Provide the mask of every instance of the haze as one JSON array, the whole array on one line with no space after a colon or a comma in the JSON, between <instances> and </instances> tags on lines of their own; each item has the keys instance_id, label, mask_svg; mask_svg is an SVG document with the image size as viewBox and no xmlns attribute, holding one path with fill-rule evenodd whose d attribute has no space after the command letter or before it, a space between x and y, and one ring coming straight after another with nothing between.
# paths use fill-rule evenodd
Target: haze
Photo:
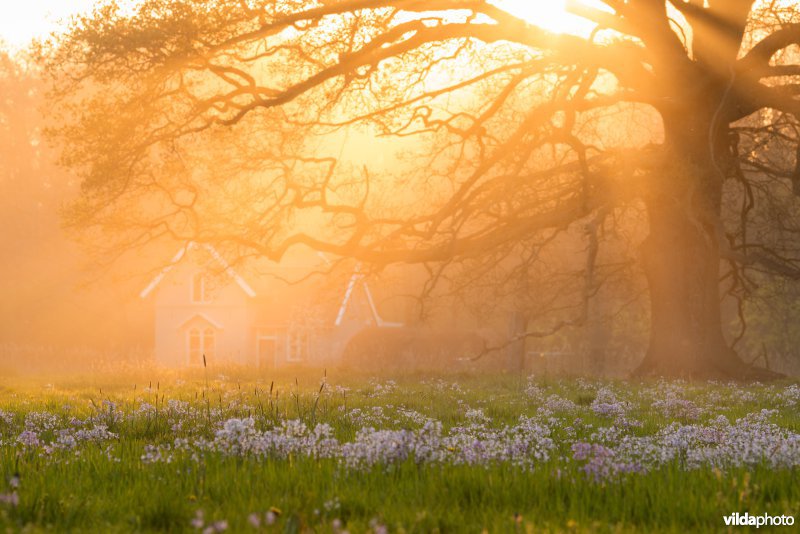
<instances>
[{"instance_id":1,"label":"haze","mask_svg":"<svg viewBox=\"0 0 800 534\"><path fill-rule=\"evenodd\" d=\"M363 368L382 360L368 356L381 351L392 361L429 352L468 368L525 369L536 366L580 373L750 376L757 373L736 352L774 353L790 369L794 342L781 335L765 350L758 341L791 310L785 278L796 275L794 241L784 236L794 208L779 192L788 178L794 138L764 125L793 116L793 103L775 84L795 74L797 52L786 38L752 46L767 30L787 26L797 15L791 4L719 14L744 26L734 35L712 24L692 26L698 4L665 3L662 24L649 27L631 6L616 14L606 3L496 1L513 18L479 2L467 10L430 10L408 1L399 12L375 7L369 23L350 16L347 2L326 3L288 15L294 3L184 2L176 9L166 0L154 0L146 11L126 10L116 20L92 20L43 44L40 66L4 57L5 249L19 251L4 260L3 340L27 351L24 362L48 362L50 347L88 346L116 362L122 353L172 368L204 364L267 367L344 363ZM92 9L92 1L5 4L0 31L15 50L59 27L58 20ZM640 33L654 30L670 54L659 60ZM693 179L710 198L689 207L670 209L676 199L695 198ZM768 260L754 252L742 265L730 264L729 249L746 256L753 246L771 252ZM703 84L675 81L699 66L708 70ZM759 103L730 101L757 88L769 97ZM719 67L723 60L735 62L733 81ZM605 24L603 37L586 39L599 20ZM693 236L691 228L716 228L714 235ZM754 69L766 46L771 60ZM697 86L700 97L682 92Z\"/></svg>"}]
</instances>

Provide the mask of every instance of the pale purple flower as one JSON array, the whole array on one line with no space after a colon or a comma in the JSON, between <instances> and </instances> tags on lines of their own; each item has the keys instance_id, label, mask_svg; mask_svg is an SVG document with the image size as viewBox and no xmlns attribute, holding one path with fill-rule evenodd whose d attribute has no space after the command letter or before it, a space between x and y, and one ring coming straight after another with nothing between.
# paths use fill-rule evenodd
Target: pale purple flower
<instances>
[{"instance_id":1,"label":"pale purple flower","mask_svg":"<svg viewBox=\"0 0 800 534\"><path fill-rule=\"evenodd\" d=\"M218 520L204 530L204 534L213 534L223 532L228 529L228 524L227 520Z\"/></svg>"},{"instance_id":2,"label":"pale purple flower","mask_svg":"<svg viewBox=\"0 0 800 534\"><path fill-rule=\"evenodd\" d=\"M268 525L272 525L276 522L277 516L277 514L271 510L265 513L265 524Z\"/></svg>"},{"instance_id":3,"label":"pale purple flower","mask_svg":"<svg viewBox=\"0 0 800 534\"><path fill-rule=\"evenodd\" d=\"M376 518L374 518L368 522L373 534L388 534L388 528L383 524Z\"/></svg>"},{"instance_id":4,"label":"pale purple flower","mask_svg":"<svg viewBox=\"0 0 800 534\"><path fill-rule=\"evenodd\" d=\"M197 510L194 517L190 522L190 525L195 529L199 530L203 528L205 524L204 518L204 514L202 510Z\"/></svg>"},{"instance_id":5,"label":"pale purple flower","mask_svg":"<svg viewBox=\"0 0 800 534\"><path fill-rule=\"evenodd\" d=\"M693 402L685 399L680 398L675 394L671 392L663 399L654 401L652 406L661 412L664 417L671 418L676 418L694 421L698 419L704 411Z\"/></svg>"},{"instance_id":6,"label":"pale purple flower","mask_svg":"<svg viewBox=\"0 0 800 534\"><path fill-rule=\"evenodd\" d=\"M10 427L13 423L14 418L12 414L0 409L0 423L2 423L6 426Z\"/></svg>"},{"instance_id":7,"label":"pale purple flower","mask_svg":"<svg viewBox=\"0 0 800 534\"><path fill-rule=\"evenodd\" d=\"M18 492L14 491L8 494L0 494L0 503L7 504L11 505L11 506L15 507L19 505L19 498L17 493Z\"/></svg>"},{"instance_id":8,"label":"pale purple flower","mask_svg":"<svg viewBox=\"0 0 800 534\"><path fill-rule=\"evenodd\" d=\"M17 438L17 442L28 448L38 447L41 443L37 432L29 430L24 430Z\"/></svg>"}]
</instances>

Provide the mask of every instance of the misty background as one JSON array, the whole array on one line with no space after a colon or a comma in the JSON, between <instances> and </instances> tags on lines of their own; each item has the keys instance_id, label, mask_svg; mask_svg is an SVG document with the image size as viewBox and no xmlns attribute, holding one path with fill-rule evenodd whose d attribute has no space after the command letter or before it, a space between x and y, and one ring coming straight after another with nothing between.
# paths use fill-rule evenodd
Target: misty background
<instances>
[{"instance_id":1,"label":"misty background","mask_svg":"<svg viewBox=\"0 0 800 534\"><path fill-rule=\"evenodd\" d=\"M0 52L0 280L0 373L89 370L119 364L148 365L153 357L153 305L138 294L174 254L174 242L156 246L145 255L123 252L114 257L98 246L98 235L85 235L80 228L65 226L64 208L80 193L76 177L58 163L59 147L50 146L45 130L53 125L51 110L45 109L47 89L35 54L6 43ZM615 226L596 275L597 290L586 296L581 276L589 243L586 228L569 229L552 240L545 249L520 247L479 258L450 263L441 269L428 266L374 273L376 290L389 314L410 326L480 331L494 351L498 369L519 371L546 368L555 372L622 376L636 366L646 348L648 323L646 284L636 261L644 214L633 210ZM729 337L753 362L786 372L795 372L800 364L800 327L796 319L800 310L800 283L766 276L756 278L740 311L732 298L723 302ZM402 171L404 157L413 161L418 146L394 142L376 145L372 133L353 129L319 141L319 152L340 159L341 167L357 174L363 169ZM614 117L619 137L659 138L651 123L631 125ZM335 301L344 291L351 264L331 274L326 299ZM575 316L575 309L588 300L583 324L553 328ZM219 154L211 150L204 164L212 169ZM513 337L527 330L536 334L521 343ZM391 288L401 288L404 297L398 301ZM391 198L398 189L389 188L385 196ZM402 204L401 195L391 199Z\"/></svg>"}]
</instances>

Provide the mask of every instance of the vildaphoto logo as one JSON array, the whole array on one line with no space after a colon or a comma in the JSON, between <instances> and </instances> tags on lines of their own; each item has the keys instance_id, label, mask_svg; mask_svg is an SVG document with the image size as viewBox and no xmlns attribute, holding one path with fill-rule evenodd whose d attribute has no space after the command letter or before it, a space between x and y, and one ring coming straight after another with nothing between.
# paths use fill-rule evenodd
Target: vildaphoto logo
<instances>
[{"instance_id":1,"label":"vildaphoto logo","mask_svg":"<svg viewBox=\"0 0 800 534\"><path fill-rule=\"evenodd\" d=\"M767 514L759 515L751 515L748 513L741 514L737 512L723 517L724 522L726 526L754 526L758 528L762 526L790 526L794 525L794 517L786 515L775 516L771 516Z\"/></svg>"}]
</instances>

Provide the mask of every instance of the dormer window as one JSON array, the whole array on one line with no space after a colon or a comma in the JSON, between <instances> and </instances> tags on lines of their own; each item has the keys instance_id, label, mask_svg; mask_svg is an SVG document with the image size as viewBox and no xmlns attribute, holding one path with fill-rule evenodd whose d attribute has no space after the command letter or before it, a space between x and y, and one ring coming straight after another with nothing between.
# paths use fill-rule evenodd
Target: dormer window
<instances>
[{"instance_id":1,"label":"dormer window","mask_svg":"<svg viewBox=\"0 0 800 534\"><path fill-rule=\"evenodd\" d=\"M199 272L192 277L192 303L207 303L211 302L210 287L209 280L205 273Z\"/></svg>"}]
</instances>

